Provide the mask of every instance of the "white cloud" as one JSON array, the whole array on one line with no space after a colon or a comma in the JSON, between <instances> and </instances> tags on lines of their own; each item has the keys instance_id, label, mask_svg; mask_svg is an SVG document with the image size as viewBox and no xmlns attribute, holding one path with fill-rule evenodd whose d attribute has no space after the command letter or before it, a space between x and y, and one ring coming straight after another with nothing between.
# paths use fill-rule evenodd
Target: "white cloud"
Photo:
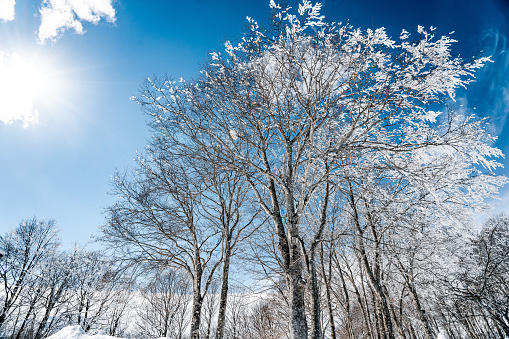
<instances>
[{"instance_id":1,"label":"white cloud","mask_svg":"<svg viewBox=\"0 0 509 339\"><path fill-rule=\"evenodd\" d=\"M10 21L14 20L15 8L15 0L0 0L0 20L6 21Z\"/></svg>"},{"instance_id":2,"label":"white cloud","mask_svg":"<svg viewBox=\"0 0 509 339\"><path fill-rule=\"evenodd\" d=\"M103 18L110 22L115 22L115 10L112 5L113 0L44 0L39 10L41 15L41 23L38 34L39 41L42 43L49 39L54 39L60 34L69 29L74 29L76 33L81 34L85 32L82 23L84 21L96 24Z\"/></svg>"},{"instance_id":3,"label":"white cloud","mask_svg":"<svg viewBox=\"0 0 509 339\"><path fill-rule=\"evenodd\" d=\"M0 51L0 121L6 124L10 124L20 120L25 128L30 125L37 124L39 116L33 105L33 97L36 93L34 83L37 82L32 71L30 65L21 61L17 54L13 54L5 53Z\"/></svg>"}]
</instances>

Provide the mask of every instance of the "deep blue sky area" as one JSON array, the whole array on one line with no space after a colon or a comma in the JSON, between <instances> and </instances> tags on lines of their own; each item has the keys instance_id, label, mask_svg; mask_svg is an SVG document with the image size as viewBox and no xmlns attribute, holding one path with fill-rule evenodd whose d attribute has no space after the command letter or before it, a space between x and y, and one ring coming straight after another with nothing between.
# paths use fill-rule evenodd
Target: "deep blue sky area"
<instances>
[{"instance_id":1,"label":"deep blue sky area","mask_svg":"<svg viewBox=\"0 0 509 339\"><path fill-rule=\"evenodd\" d=\"M150 135L139 107L129 99L148 76L165 73L175 78L191 78L199 72L201 63L210 51L221 50L221 42L241 37L248 15L263 24L269 13L269 1L251 1L203 0L179 1L97 0L93 3L104 3L104 13L99 13L95 23L72 11L76 6L93 2L89 0L66 0L71 18L82 24L84 30L78 35L74 29L57 26L57 35L43 36L41 26L43 20L56 25L41 14L42 1L17 0L13 19L0 20L0 59L7 60L14 54L44 70L44 89L33 96L33 109L38 111L38 122L27 124L22 119L6 120L7 108L0 103L0 234L4 234L26 217L53 218L57 220L64 245L69 246L75 242L85 244L104 221L103 209L114 202L114 198L108 195L110 179L116 168L120 170L133 165L137 150L142 153ZM467 59L480 54L491 55L494 61L476 74L477 82L466 91L458 91L457 102L467 109L475 108L478 115L492 119L492 133L500 137L495 145L509 154L509 129L506 119L509 109L509 1L440 0L424 1L322 0L325 21L350 22L353 26L371 28L386 27L391 36L397 37L403 28L412 33L417 30L417 25L437 27L436 34L443 35L453 31L456 41L454 52ZM509 188L504 188L498 211L509 208ZM503 158L506 169L509 162Z\"/></svg>"}]
</instances>

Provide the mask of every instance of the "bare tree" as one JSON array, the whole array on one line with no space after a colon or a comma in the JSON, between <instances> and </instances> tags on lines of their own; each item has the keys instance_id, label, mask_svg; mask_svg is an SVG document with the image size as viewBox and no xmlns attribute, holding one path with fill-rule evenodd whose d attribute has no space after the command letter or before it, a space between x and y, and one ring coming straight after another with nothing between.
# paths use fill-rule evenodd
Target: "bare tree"
<instances>
[{"instance_id":1,"label":"bare tree","mask_svg":"<svg viewBox=\"0 0 509 339\"><path fill-rule=\"evenodd\" d=\"M40 339L44 338L59 328L64 325L66 309L65 305L69 302L71 295L70 291L75 282L76 276L75 274L77 265L79 265L77 253L75 252L68 253L62 252L56 252L45 262L39 272L41 278L39 284L41 291L40 299L38 303L37 315L34 319L34 329L31 335L23 335L18 338L27 337L36 339Z\"/></svg>"},{"instance_id":2,"label":"bare tree","mask_svg":"<svg viewBox=\"0 0 509 339\"><path fill-rule=\"evenodd\" d=\"M106 325L108 329L107 333L111 336L124 336L126 329L129 325L127 322L132 312L129 308L134 296L134 283L132 278L116 274L114 279L116 280L114 293L109 297L113 299L106 316Z\"/></svg>"},{"instance_id":3,"label":"bare tree","mask_svg":"<svg viewBox=\"0 0 509 339\"><path fill-rule=\"evenodd\" d=\"M137 336L147 338L172 337L170 338L180 339L185 337L184 331L189 323L187 317L187 310L190 299L190 285L185 276L181 275L177 271L167 270L156 273L141 290L142 302L137 313Z\"/></svg>"},{"instance_id":4,"label":"bare tree","mask_svg":"<svg viewBox=\"0 0 509 339\"><path fill-rule=\"evenodd\" d=\"M5 331L4 325L8 317L17 308L26 288L30 286L28 283L44 261L49 259L53 253L60 245L54 220L38 220L34 218L22 221L16 229L4 236L0 237L0 247L4 249L5 255L0 262L0 282L2 285L2 294L0 294L0 333Z\"/></svg>"},{"instance_id":5,"label":"bare tree","mask_svg":"<svg viewBox=\"0 0 509 339\"><path fill-rule=\"evenodd\" d=\"M222 339L223 337L227 307L229 284L230 267L232 258L236 252L240 244L258 230L262 222L258 217L260 211L251 207L252 200L248 195L249 192L247 184L243 178L234 172L222 170L216 166L211 166L207 163L195 164L195 165L203 179L207 189L203 191L204 215L221 233L222 239L222 265L221 286L219 300L219 305L217 315L217 326L215 338Z\"/></svg>"},{"instance_id":6,"label":"bare tree","mask_svg":"<svg viewBox=\"0 0 509 339\"><path fill-rule=\"evenodd\" d=\"M148 158L140 158L138 171L131 177L117 175L114 182L114 192L120 199L115 205L109 208L109 223L102 228L102 240L110 245L116 252L116 257L128 264L153 269L162 269L171 268L184 271L192 282L193 300L191 323L191 338L199 338L202 304L213 278L214 273L221 263L221 258L218 249L221 244L221 234L204 216L202 201L203 182L198 174L184 163L184 159L176 160L172 154L157 152L148 154Z\"/></svg>"},{"instance_id":7,"label":"bare tree","mask_svg":"<svg viewBox=\"0 0 509 339\"><path fill-rule=\"evenodd\" d=\"M248 318L250 303L247 295L240 293L234 293L229 296L229 301L227 311L227 315L225 321L224 334L226 338L237 339L242 339L248 337L250 330L248 323Z\"/></svg>"},{"instance_id":8,"label":"bare tree","mask_svg":"<svg viewBox=\"0 0 509 339\"><path fill-rule=\"evenodd\" d=\"M285 312L286 305L282 304L280 299L276 295L270 296L266 299L262 299L257 303L251 306L249 321L251 338L264 339L288 338L290 333L288 331L287 321L285 319L286 310Z\"/></svg>"},{"instance_id":9,"label":"bare tree","mask_svg":"<svg viewBox=\"0 0 509 339\"><path fill-rule=\"evenodd\" d=\"M102 328L110 322L108 318L113 317L112 322L118 324L119 318L123 312L118 313L126 304L124 293L130 290L130 282L121 271L117 273L117 268L112 262L107 260L99 251L89 251L79 248L75 248L74 253L76 264L73 272L74 278L74 282L69 291L70 298L67 304L67 316L70 324L76 324L81 326L85 332ZM116 332L116 327L112 326L109 331ZM117 313L115 315L111 314L115 309Z\"/></svg>"}]
</instances>

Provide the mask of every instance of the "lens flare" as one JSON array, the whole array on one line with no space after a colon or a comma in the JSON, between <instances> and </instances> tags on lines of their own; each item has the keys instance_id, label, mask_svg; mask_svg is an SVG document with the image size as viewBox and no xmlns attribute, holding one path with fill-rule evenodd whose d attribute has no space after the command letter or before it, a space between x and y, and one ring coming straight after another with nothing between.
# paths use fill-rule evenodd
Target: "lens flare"
<instances>
[{"instance_id":1,"label":"lens flare","mask_svg":"<svg viewBox=\"0 0 509 339\"><path fill-rule=\"evenodd\" d=\"M0 52L0 121L6 124L10 124L20 120L25 128L36 123L37 124L39 116L38 112L34 105L34 101L48 91L49 83L45 70L38 63L25 61L17 53L8 53Z\"/></svg>"}]
</instances>

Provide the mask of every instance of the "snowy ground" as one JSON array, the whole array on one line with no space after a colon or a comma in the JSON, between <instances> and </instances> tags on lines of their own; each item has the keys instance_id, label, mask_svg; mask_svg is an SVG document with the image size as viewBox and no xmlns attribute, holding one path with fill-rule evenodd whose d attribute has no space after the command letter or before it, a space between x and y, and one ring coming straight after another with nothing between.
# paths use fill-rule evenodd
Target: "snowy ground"
<instances>
[{"instance_id":1,"label":"snowy ground","mask_svg":"<svg viewBox=\"0 0 509 339\"><path fill-rule=\"evenodd\" d=\"M56 333L46 338L47 339L122 339L122 337L115 337L107 335L105 331L92 332L87 333L78 325L74 325L65 327ZM136 336L136 326L138 322L136 310L140 310L143 306L144 300L139 292L132 292L133 296L129 303L128 311L123 321L124 329L124 334L129 337ZM229 303L231 304L236 302L245 306L248 305L252 305L261 300L266 296L265 293L232 293L229 297ZM206 298L214 297L218 303L219 295L208 294ZM217 314L213 314L213 318L216 319ZM186 334L189 330L189 327L185 332ZM164 337L158 339L169 339ZM190 319L186 322L190 324Z\"/></svg>"},{"instance_id":2,"label":"snowy ground","mask_svg":"<svg viewBox=\"0 0 509 339\"><path fill-rule=\"evenodd\" d=\"M93 335L86 334L82 328L78 325L73 326L69 326L64 328L51 336L45 339L122 339L120 338L106 335L104 331L101 331ZM158 338L161 339L168 339L166 338Z\"/></svg>"},{"instance_id":3,"label":"snowy ground","mask_svg":"<svg viewBox=\"0 0 509 339\"><path fill-rule=\"evenodd\" d=\"M82 328L78 325L73 326L69 326L64 328L58 332L45 339L112 339L117 337L107 336L105 332L101 331L96 334L92 335L86 334Z\"/></svg>"}]
</instances>

